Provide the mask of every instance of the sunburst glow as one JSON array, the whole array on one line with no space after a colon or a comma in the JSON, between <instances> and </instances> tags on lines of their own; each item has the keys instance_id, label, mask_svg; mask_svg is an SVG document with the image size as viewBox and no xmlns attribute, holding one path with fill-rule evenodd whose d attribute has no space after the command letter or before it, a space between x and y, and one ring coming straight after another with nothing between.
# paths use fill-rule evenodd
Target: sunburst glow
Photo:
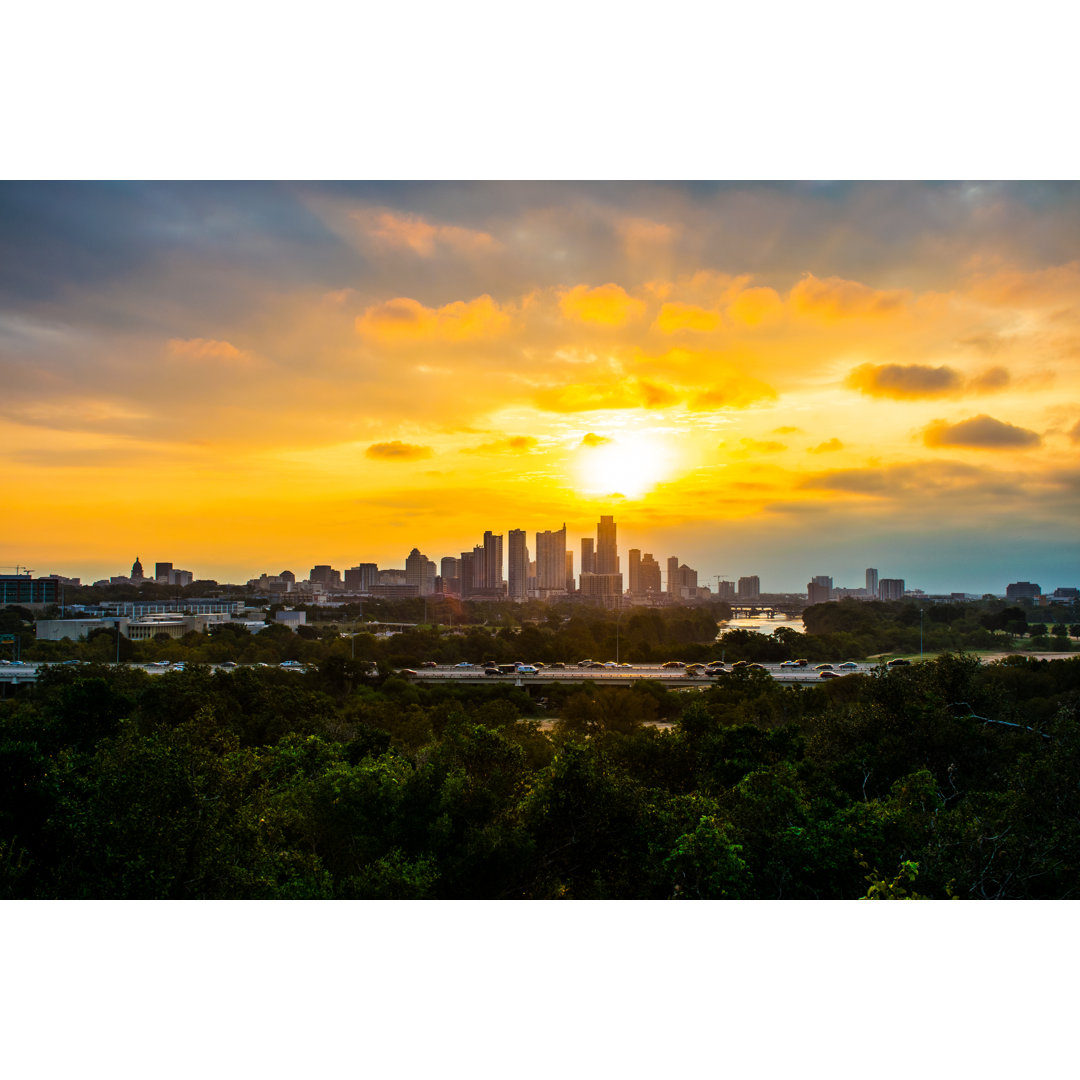
<instances>
[{"instance_id":1,"label":"sunburst glow","mask_svg":"<svg viewBox=\"0 0 1080 1080\"><path fill-rule=\"evenodd\" d=\"M640 498L657 484L669 478L673 467L673 455L665 444L655 437L638 433L626 433L610 439L587 441L578 450L578 479L580 491L590 495L620 494L628 498Z\"/></svg>"}]
</instances>

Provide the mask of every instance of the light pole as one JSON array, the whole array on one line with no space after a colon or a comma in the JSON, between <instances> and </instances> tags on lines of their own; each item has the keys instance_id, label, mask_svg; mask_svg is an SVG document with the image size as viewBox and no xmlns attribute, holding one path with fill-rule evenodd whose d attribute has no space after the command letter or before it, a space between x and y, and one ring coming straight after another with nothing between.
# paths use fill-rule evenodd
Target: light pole
<instances>
[{"instance_id":1,"label":"light pole","mask_svg":"<svg viewBox=\"0 0 1080 1080\"><path fill-rule=\"evenodd\" d=\"M923 609L920 608L920 660L923 660Z\"/></svg>"},{"instance_id":2,"label":"light pole","mask_svg":"<svg viewBox=\"0 0 1080 1080\"><path fill-rule=\"evenodd\" d=\"M620 660L620 635L621 613L621 596L619 599L619 605L617 609L617 622L616 645L616 663L618 664Z\"/></svg>"}]
</instances>

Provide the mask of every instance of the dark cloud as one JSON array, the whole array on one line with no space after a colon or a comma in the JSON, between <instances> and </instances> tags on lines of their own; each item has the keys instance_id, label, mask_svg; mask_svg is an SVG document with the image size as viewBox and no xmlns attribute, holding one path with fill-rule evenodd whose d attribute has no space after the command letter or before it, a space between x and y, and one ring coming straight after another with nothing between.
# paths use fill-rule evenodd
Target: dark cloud
<instances>
[{"instance_id":1,"label":"dark cloud","mask_svg":"<svg viewBox=\"0 0 1080 1080\"><path fill-rule=\"evenodd\" d=\"M365 452L365 456L374 460L399 461L410 461L431 457L433 452L431 447L427 446L404 443L396 440L391 442L372 444Z\"/></svg>"},{"instance_id":2,"label":"dark cloud","mask_svg":"<svg viewBox=\"0 0 1080 1080\"><path fill-rule=\"evenodd\" d=\"M964 381L957 372L947 366L933 367L918 364L908 365L889 364L881 365L863 364L850 372L846 380L846 385L870 396L894 398L920 398L946 396L960 392Z\"/></svg>"},{"instance_id":3,"label":"dark cloud","mask_svg":"<svg viewBox=\"0 0 1080 1080\"><path fill-rule=\"evenodd\" d=\"M1008 386L1011 381L1011 376L1007 369L1000 366L995 366L974 377L969 381L967 389L977 393L989 393L1001 390Z\"/></svg>"},{"instance_id":4,"label":"dark cloud","mask_svg":"<svg viewBox=\"0 0 1080 1080\"><path fill-rule=\"evenodd\" d=\"M962 447L984 449L1003 449L1039 446L1043 440L1037 433L993 418L984 414L951 425L943 420L935 420L924 429L924 443L930 447Z\"/></svg>"}]
</instances>

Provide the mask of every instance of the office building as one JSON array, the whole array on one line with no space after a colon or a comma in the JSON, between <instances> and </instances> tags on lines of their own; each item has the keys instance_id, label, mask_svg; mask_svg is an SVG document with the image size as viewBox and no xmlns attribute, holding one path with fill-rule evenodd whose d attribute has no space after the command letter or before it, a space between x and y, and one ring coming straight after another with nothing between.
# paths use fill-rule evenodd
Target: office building
<instances>
[{"instance_id":1,"label":"office building","mask_svg":"<svg viewBox=\"0 0 1080 1080\"><path fill-rule=\"evenodd\" d=\"M823 584L816 578L808 584L807 589L808 603L812 605L824 603L829 601L831 593L831 588L827 585Z\"/></svg>"},{"instance_id":2,"label":"office building","mask_svg":"<svg viewBox=\"0 0 1080 1080\"><path fill-rule=\"evenodd\" d=\"M379 570L376 563L361 563L354 567L344 570L344 583L346 591L355 592L369 592L372 587L378 583ZM280 575L284 579L284 574Z\"/></svg>"},{"instance_id":3,"label":"office building","mask_svg":"<svg viewBox=\"0 0 1080 1080\"><path fill-rule=\"evenodd\" d=\"M169 577L173 569L173 564L170 562L157 562L155 565L155 580L160 583L169 584Z\"/></svg>"},{"instance_id":4,"label":"office building","mask_svg":"<svg viewBox=\"0 0 1080 1080\"><path fill-rule=\"evenodd\" d=\"M661 573L660 566L651 553L644 553L641 558L638 574L638 598L650 599L658 597L662 594Z\"/></svg>"},{"instance_id":5,"label":"office building","mask_svg":"<svg viewBox=\"0 0 1080 1080\"><path fill-rule=\"evenodd\" d=\"M529 555L526 532L521 529L511 529L508 534L508 599L519 601L526 600L528 593Z\"/></svg>"},{"instance_id":6,"label":"office building","mask_svg":"<svg viewBox=\"0 0 1080 1080\"><path fill-rule=\"evenodd\" d=\"M56 604L59 600L59 581L53 577L33 578L28 574L16 574L14 575L0 575L0 605L19 604L17 605Z\"/></svg>"},{"instance_id":7,"label":"office building","mask_svg":"<svg viewBox=\"0 0 1080 1080\"><path fill-rule=\"evenodd\" d=\"M1006 591L1007 600L1036 599L1041 596L1041 588L1038 584L1025 581L1013 583L1008 585Z\"/></svg>"},{"instance_id":8,"label":"office building","mask_svg":"<svg viewBox=\"0 0 1080 1080\"><path fill-rule=\"evenodd\" d=\"M677 556L670 556L667 560L667 584L666 591L670 598L678 596L679 578L679 560Z\"/></svg>"},{"instance_id":9,"label":"office building","mask_svg":"<svg viewBox=\"0 0 1080 1080\"><path fill-rule=\"evenodd\" d=\"M897 600L903 598L905 590L905 583L904 579L892 579L882 578L879 582L878 596L880 600Z\"/></svg>"},{"instance_id":10,"label":"office building","mask_svg":"<svg viewBox=\"0 0 1080 1080\"><path fill-rule=\"evenodd\" d=\"M597 529L597 540L595 566L595 572L602 575L618 573L620 569L617 548L616 532L617 528L612 516L601 516Z\"/></svg>"},{"instance_id":11,"label":"office building","mask_svg":"<svg viewBox=\"0 0 1080 1080\"><path fill-rule=\"evenodd\" d=\"M734 582L720 579L718 579L717 588L717 598L729 602L736 600L736 587Z\"/></svg>"},{"instance_id":12,"label":"office building","mask_svg":"<svg viewBox=\"0 0 1080 1080\"><path fill-rule=\"evenodd\" d=\"M749 575L751 576L740 577L738 581L738 600L741 602L748 602L760 600L760 579L758 575Z\"/></svg>"},{"instance_id":13,"label":"office building","mask_svg":"<svg viewBox=\"0 0 1080 1080\"><path fill-rule=\"evenodd\" d=\"M574 556L572 550L567 549L565 556L565 575L566 589L568 594L572 594L575 590L574 571Z\"/></svg>"},{"instance_id":14,"label":"office building","mask_svg":"<svg viewBox=\"0 0 1080 1080\"><path fill-rule=\"evenodd\" d=\"M593 538L589 537L581 539L581 573L592 573L596 571L595 558L595 547Z\"/></svg>"},{"instance_id":15,"label":"office building","mask_svg":"<svg viewBox=\"0 0 1080 1080\"><path fill-rule=\"evenodd\" d=\"M536 532L536 563L537 595L542 598L551 595L566 593L566 529L565 523L560 531Z\"/></svg>"},{"instance_id":16,"label":"office building","mask_svg":"<svg viewBox=\"0 0 1080 1080\"><path fill-rule=\"evenodd\" d=\"M825 588L827 590L832 590L833 586L833 580L831 576L823 575L819 575L812 578L812 583L817 586Z\"/></svg>"},{"instance_id":17,"label":"office building","mask_svg":"<svg viewBox=\"0 0 1080 1080\"><path fill-rule=\"evenodd\" d=\"M341 573L330 566L325 564L313 566L309 574L309 582L313 585L321 585L327 591L341 587Z\"/></svg>"},{"instance_id":18,"label":"office building","mask_svg":"<svg viewBox=\"0 0 1080 1080\"><path fill-rule=\"evenodd\" d=\"M501 590L504 582L503 571L503 535L494 535L491 531L485 531L483 539L483 551L484 555L483 570L483 586L485 590Z\"/></svg>"},{"instance_id":19,"label":"office building","mask_svg":"<svg viewBox=\"0 0 1080 1080\"><path fill-rule=\"evenodd\" d=\"M865 584L866 594L871 597L876 597L878 594L878 587L879 577L878 570L874 568L867 568L865 572Z\"/></svg>"},{"instance_id":20,"label":"office building","mask_svg":"<svg viewBox=\"0 0 1080 1080\"><path fill-rule=\"evenodd\" d=\"M623 591L622 573L605 574L595 573L582 573L579 578L581 597L585 600L602 604L607 607L616 607L620 605Z\"/></svg>"},{"instance_id":21,"label":"office building","mask_svg":"<svg viewBox=\"0 0 1080 1080\"><path fill-rule=\"evenodd\" d=\"M641 554L640 549L629 549L628 558L628 590L631 596L636 598L640 593L640 576Z\"/></svg>"},{"instance_id":22,"label":"office building","mask_svg":"<svg viewBox=\"0 0 1080 1080\"><path fill-rule=\"evenodd\" d=\"M405 570L405 584L417 587L419 596L426 596L435 593L434 582L436 574L436 564L414 548L406 559Z\"/></svg>"}]
</instances>

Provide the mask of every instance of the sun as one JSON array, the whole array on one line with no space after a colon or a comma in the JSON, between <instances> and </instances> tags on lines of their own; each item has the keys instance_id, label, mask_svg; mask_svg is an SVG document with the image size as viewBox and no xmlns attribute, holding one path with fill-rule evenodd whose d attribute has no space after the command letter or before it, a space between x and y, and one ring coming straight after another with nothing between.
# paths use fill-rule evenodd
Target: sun
<instances>
[{"instance_id":1,"label":"sun","mask_svg":"<svg viewBox=\"0 0 1080 1080\"><path fill-rule=\"evenodd\" d=\"M586 436L577 452L578 485L582 493L592 495L620 494L628 498L639 498L670 475L672 464L672 455L664 443L652 436L634 432L621 434L610 439L590 434Z\"/></svg>"}]
</instances>

